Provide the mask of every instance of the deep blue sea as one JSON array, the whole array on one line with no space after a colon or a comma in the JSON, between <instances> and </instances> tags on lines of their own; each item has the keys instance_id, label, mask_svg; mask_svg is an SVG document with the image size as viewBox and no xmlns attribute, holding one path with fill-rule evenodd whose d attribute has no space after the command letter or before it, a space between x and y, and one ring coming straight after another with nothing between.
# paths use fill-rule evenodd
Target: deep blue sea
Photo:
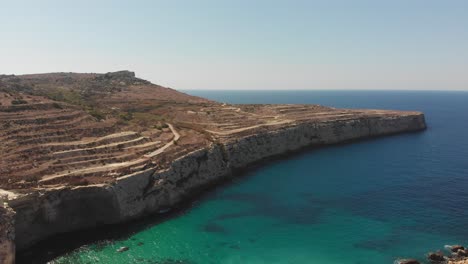
<instances>
[{"instance_id":1,"label":"deep blue sea","mask_svg":"<svg viewBox=\"0 0 468 264\"><path fill-rule=\"evenodd\" d=\"M428 127L427 131L375 139L305 151L285 159L267 163L226 185L221 186L194 202L192 206L176 217L147 227L122 239L89 244L56 259L55 263L185 263L200 264L261 263L363 264L375 264L392 263L398 257L411 257L423 260L427 251L440 249L447 244L468 244L468 134L468 92L410 91L187 91L188 93L227 103L308 103L347 108L360 108L416 110L425 112ZM129 246L128 251L121 253L115 251L122 246Z\"/></svg>"}]
</instances>

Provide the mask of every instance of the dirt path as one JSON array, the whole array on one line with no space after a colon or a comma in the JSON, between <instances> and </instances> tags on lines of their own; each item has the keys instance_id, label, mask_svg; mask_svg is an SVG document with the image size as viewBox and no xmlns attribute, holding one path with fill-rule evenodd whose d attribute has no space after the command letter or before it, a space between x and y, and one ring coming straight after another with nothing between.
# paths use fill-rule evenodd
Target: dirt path
<instances>
[{"instance_id":1,"label":"dirt path","mask_svg":"<svg viewBox=\"0 0 468 264\"><path fill-rule=\"evenodd\" d=\"M172 125L168 123L168 126L174 136L173 140L166 144L162 147L151 153L144 155L145 158L151 158L160 154L166 150L166 149L175 144L176 141L180 138L180 134L176 131Z\"/></svg>"},{"instance_id":2,"label":"dirt path","mask_svg":"<svg viewBox=\"0 0 468 264\"><path fill-rule=\"evenodd\" d=\"M227 131L218 131L206 130L206 131L216 135L229 135L240 132L256 128L266 126L270 126L284 124L292 122L294 120L282 120L280 121L273 122L262 124L256 125L248 127L240 128Z\"/></svg>"},{"instance_id":3,"label":"dirt path","mask_svg":"<svg viewBox=\"0 0 468 264\"><path fill-rule=\"evenodd\" d=\"M174 138L169 142L162 147L151 153L145 155L141 158L131 161L108 164L103 166L101 166L81 169L72 171L64 174L47 176L40 180L39 182L45 182L49 181L53 179L65 177L77 176L84 173L94 173L98 172L107 171L114 169L136 165L143 163L149 159L162 153L168 148L175 144L175 142L180 139L180 135L171 124L168 124L169 129L170 129L174 136Z\"/></svg>"}]
</instances>

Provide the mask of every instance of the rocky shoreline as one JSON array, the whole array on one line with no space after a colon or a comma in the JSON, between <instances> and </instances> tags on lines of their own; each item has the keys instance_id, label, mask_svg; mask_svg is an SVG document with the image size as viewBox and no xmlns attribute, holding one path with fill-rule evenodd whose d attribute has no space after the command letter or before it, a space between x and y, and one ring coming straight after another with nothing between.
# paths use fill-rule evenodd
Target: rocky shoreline
<instances>
[{"instance_id":1,"label":"rocky shoreline","mask_svg":"<svg viewBox=\"0 0 468 264\"><path fill-rule=\"evenodd\" d=\"M452 245L450 246L444 246L448 254L447 255L442 251L440 250L436 252L429 252L426 257L428 261L432 264L468 264L468 249L463 246L459 245ZM421 264L421 262L417 260L413 259L400 259L395 261L396 264Z\"/></svg>"},{"instance_id":2,"label":"rocky shoreline","mask_svg":"<svg viewBox=\"0 0 468 264\"><path fill-rule=\"evenodd\" d=\"M199 149L174 160L169 168L162 170L149 168L119 178L113 183L71 187L67 186L54 188L42 189L26 193L16 193L8 192L8 204L17 214L10 224L15 220L16 238L16 246L18 250L23 250L38 242L56 234L97 227L102 225L122 223L170 208L188 199L195 193L230 176L236 171L265 159L301 149L305 147L340 143L367 138L406 132L418 131L426 128L424 114L416 112L405 112L397 116L385 116L323 122L306 122L289 125L213 144L206 148Z\"/></svg>"}]
</instances>

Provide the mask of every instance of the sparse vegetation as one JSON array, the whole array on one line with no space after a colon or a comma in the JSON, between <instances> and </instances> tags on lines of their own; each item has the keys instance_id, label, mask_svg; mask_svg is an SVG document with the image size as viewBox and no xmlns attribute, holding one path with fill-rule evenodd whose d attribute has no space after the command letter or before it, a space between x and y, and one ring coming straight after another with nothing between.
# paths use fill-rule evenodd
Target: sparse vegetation
<instances>
[{"instance_id":1,"label":"sparse vegetation","mask_svg":"<svg viewBox=\"0 0 468 264\"><path fill-rule=\"evenodd\" d=\"M79 93L73 90L61 88L48 88L46 91L46 96L53 100L57 101L61 101L76 105L84 106L88 106L92 102L90 102Z\"/></svg>"},{"instance_id":2,"label":"sparse vegetation","mask_svg":"<svg viewBox=\"0 0 468 264\"><path fill-rule=\"evenodd\" d=\"M42 178L38 175L30 175L25 177L24 176L24 180L27 182L31 182L34 183L39 181Z\"/></svg>"},{"instance_id":3,"label":"sparse vegetation","mask_svg":"<svg viewBox=\"0 0 468 264\"><path fill-rule=\"evenodd\" d=\"M105 114L100 111L94 108L92 108L88 110L88 113L92 116L96 118L98 120L104 120L105 118Z\"/></svg>"},{"instance_id":4,"label":"sparse vegetation","mask_svg":"<svg viewBox=\"0 0 468 264\"><path fill-rule=\"evenodd\" d=\"M159 123L153 127L159 130L161 130L165 128L168 128L168 125L166 123L160 124L162 123Z\"/></svg>"},{"instance_id":5,"label":"sparse vegetation","mask_svg":"<svg viewBox=\"0 0 468 264\"><path fill-rule=\"evenodd\" d=\"M22 99L15 99L11 101L12 106L13 105L16 105L27 104L28 102Z\"/></svg>"},{"instance_id":6,"label":"sparse vegetation","mask_svg":"<svg viewBox=\"0 0 468 264\"><path fill-rule=\"evenodd\" d=\"M122 119L124 121L131 121L133 118L133 113L130 111L126 111L128 112L122 113L119 115L120 119Z\"/></svg>"},{"instance_id":7,"label":"sparse vegetation","mask_svg":"<svg viewBox=\"0 0 468 264\"><path fill-rule=\"evenodd\" d=\"M54 102L53 104L53 108L54 107L58 109L63 109L63 107L58 103Z\"/></svg>"}]
</instances>

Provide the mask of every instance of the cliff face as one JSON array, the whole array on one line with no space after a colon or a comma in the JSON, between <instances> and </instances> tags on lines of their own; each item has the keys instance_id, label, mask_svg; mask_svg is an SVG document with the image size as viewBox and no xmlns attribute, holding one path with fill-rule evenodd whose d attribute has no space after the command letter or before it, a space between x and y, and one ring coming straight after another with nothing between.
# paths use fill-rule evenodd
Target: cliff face
<instances>
[{"instance_id":1,"label":"cliff face","mask_svg":"<svg viewBox=\"0 0 468 264\"><path fill-rule=\"evenodd\" d=\"M15 215L14 211L5 204L3 202L0 198L0 263L5 264L15 264L15 244L14 242L15 238L14 219L14 215Z\"/></svg>"},{"instance_id":2,"label":"cliff face","mask_svg":"<svg viewBox=\"0 0 468 264\"><path fill-rule=\"evenodd\" d=\"M266 158L296 150L307 146L333 144L363 138L420 130L426 127L423 113L416 113L397 116L389 116L362 118L318 123L306 122L261 132L211 145L207 148L197 150L175 160L168 169L160 171L149 169L118 178L115 183L75 187L63 187L34 192L20 196L8 202L16 212L17 249L23 249L38 241L58 233L99 226L99 225L123 222L156 212L175 205L204 187L217 182L230 175L235 171Z\"/></svg>"},{"instance_id":3,"label":"cliff face","mask_svg":"<svg viewBox=\"0 0 468 264\"><path fill-rule=\"evenodd\" d=\"M247 137L241 139L226 145L226 148L229 155L230 167L235 169L243 167L261 159L299 149L306 146L315 145L322 145L339 143L361 138L365 138L418 130L424 129L426 127L423 114L416 114L396 117L372 117L348 120L317 123L312 123L306 122L301 124Z\"/></svg>"}]
</instances>

